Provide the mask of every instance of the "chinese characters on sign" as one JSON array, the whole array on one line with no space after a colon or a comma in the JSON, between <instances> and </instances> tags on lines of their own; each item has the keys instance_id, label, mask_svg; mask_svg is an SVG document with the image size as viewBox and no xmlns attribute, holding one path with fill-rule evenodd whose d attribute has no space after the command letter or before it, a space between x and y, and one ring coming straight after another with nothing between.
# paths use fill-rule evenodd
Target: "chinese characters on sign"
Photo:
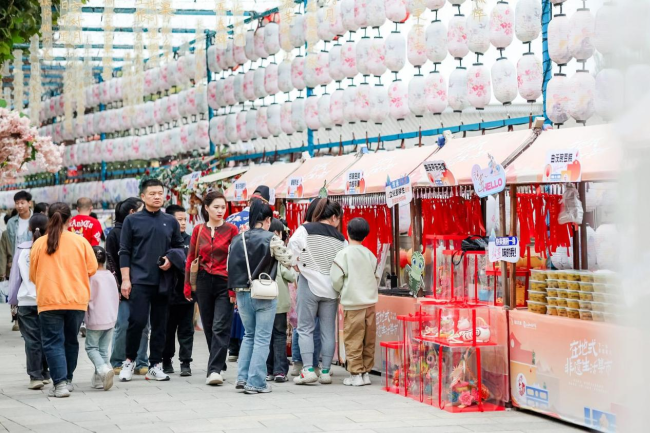
<instances>
[{"instance_id":1,"label":"chinese characters on sign","mask_svg":"<svg viewBox=\"0 0 650 433\"><path fill-rule=\"evenodd\" d=\"M565 373L571 376L581 376L589 374L594 375L610 375L612 371L612 365L613 363L609 357L612 353L607 344L597 343L595 339L590 340L584 339L582 340L575 340L569 344L570 356L566 359L565 368Z\"/></svg>"},{"instance_id":2,"label":"chinese characters on sign","mask_svg":"<svg viewBox=\"0 0 650 433\"><path fill-rule=\"evenodd\" d=\"M393 207L396 204L404 204L412 202L412 188L410 178L409 176L404 176L393 181L392 182L388 176L386 186L386 203L389 208Z\"/></svg>"},{"instance_id":3,"label":"chinese characters on sign","mask_svg":"<svg viewBox=\"0 0 650 433\"><path fill-rule=\"evenodd\" d=\"M500 260L512 263L516 263L519 259L519 249L518 238L514 236L509 237L498 237L493 239L491 238L488 245L488 257L491 262L501 261Z\"/></svg>"},{"instance_id":4,"label":"chinese characters on sign","mask_svg":"<svg viewBox=\"0 0 650 433\"><path fill-rule=\"evenodd\" d=\"M544 167L543 180L545 182L581 182L581 166L579 160L579 151L575 150L555 150L547 152L545 168Z\"/></svg>"},{"instance_id":5,"label":"chinese characters on sign","mask_svg":"<svg viewBox=\"0 0 650 433\"><path fill-rule=\"evenodd\" d=\"M235 183L235 200L240 201L245 201L248 199L247 194L247 186L245 181L240 181Z\"/></svg>"},{"instance_id":6,"label":"chinese characters on sign","mask_svg":"<svg viewBox=\"0 0 650 433\"><path fill-rule=\"evenodd\" d=\"M365 194L365 184L364 175L362 170L355 170L347 173L346 185L345 192L347 194Z\"/></svg>"},{"instance_id":7,"label":"chinese characters on sign","mask_svg":"<svg viewBox=\"0 0 650 433\"><path fill-rule=\"evenodd\" d=\"M429 181L436 186L450 186L457 185L455 178L451 172L447 167L444 161L439 160L435 161L425 161L423 164L425 170Z\"/></svg>"},{"instance_id":8,"label":"chinese characters on sign","mask_svg":"<svg viewBox=\"0 0 650 433\"><path fill-rule=\"evenodd\" d=\"M288 198L303 198L303 181L302 177L290 177L288 181L288 193L287 191Z\"/></svg>"},{"instance_id":9,"label":"chinese characters on sign","mask_svg":"<svg viewBox=\"0 0 650 433\"><path fill-rule=\"evenodd\" d=\"M483 169L477 164L473 166L471 174L472 179L476 194L481 198L501 192L505 188L506 180L505 172L502 166L496 162L492 156L488 154L490 161L487 168Z\"/></svg>"},{"instance_id":10,"label":"chinese characters on sign","mask_svg":"<svg viewBox=\"0 0 650 433\"><path fill-rule=\"evenodd\" d=\"M387 335L392 336L397 336L399 332L399 328L397 319L397 315L395 312L387 311L377 311L376 315L376 319L377 339Z\"/></svg>"}]
</instances>

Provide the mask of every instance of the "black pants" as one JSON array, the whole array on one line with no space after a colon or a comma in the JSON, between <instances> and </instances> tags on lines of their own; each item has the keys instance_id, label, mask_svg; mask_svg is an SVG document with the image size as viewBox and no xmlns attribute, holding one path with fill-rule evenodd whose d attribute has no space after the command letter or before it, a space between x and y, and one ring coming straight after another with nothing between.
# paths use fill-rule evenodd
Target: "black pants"
<instances>
[{"instance_id":1,"label":"black pants","mask_svg":"<svg viewBox=\"0 0 650 433\"><path fill-rule=\"evenodd\" d=\"M165 345L166 329L166 325L168 313L168 295L159 295L159 287L151 285L133 285L128 305L130 309L129 324L127 332L126 351L126 357L132 361L136 360L139 347L143 331L149 320L151 325L150 348L149 362L151 366L156 364L162 362L162 355Z\"/></svg>"},{"instance_id":2,"label":"black pants","mask_svg":"<svg viewBox=\"0 0 650 433\"><path fill-rule=\"evenodd\" d=\"M193 320L194 306L193 302L185 304L175 304L169 305L169 313L167 323L165 346L163 353L163 360L170 360L174 357L176 334L178 335L179 351L179 359L181 363L192 363L192 356L194 333Z\"/></svg>"},{"instance_id":3,"label":"black pants","mask_svg":"<svg viewBox=\"0 0 650 433\"><path fill-rule=\"evenodd\" d=\"M202 324L210 354L207 369L207 376L214 372L219 373L227 369L226 359L230 338L234 305L230 302L226 278L209 274L202 270L198 273L196 295Z\"/></svg>"},{"instance_id":4,"label":"black pants","mask_svg":"<svg viewBox=\"0 0 650 433\"><path fill-rule=\"evenodd\" d=\"M270 351L267 360L267 372L269 375L288 374L287 342L287 313L280 313L275 315L273 329L270 344Z\"/></svg>"},{"instance_id":5,"label":"black pants","mask_svg":"<svg viewBox=\"0 0 650 433\"><path fill-rule=\"evenodd\" d=\"M17 316L21 334L25 343L26 365L28 374L31 380L42 380L50 378L47 362L42 346L38 310L36 306L19 306Z\"/></svg>"}]
</instances>

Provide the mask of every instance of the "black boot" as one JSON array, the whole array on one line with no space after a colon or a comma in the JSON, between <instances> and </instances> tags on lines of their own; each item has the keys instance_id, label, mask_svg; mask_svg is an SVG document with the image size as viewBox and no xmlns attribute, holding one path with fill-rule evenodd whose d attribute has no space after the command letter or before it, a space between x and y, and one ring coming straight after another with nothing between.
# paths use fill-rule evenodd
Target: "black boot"
<instances>
[{"instance_id":1,"label":"black boot","mask_svg":"<svg viewBox=\"0 0 650 433\"><path fill-rule=\"evenodd\" d=\"M174 369L171 360L163 360L163 372L167 374L172 374L174 373Z\"/></svg>"},{"instance_id":2,"label":"black boot","mask_svg":"<svg viewBox=\"0 0 650 433\"><path fill-rule=\"evenodd\" d=\"M190 367L190 363L186 362L185 362L181 364L181 372L180 376L185 377L192 376L191 368Z\"/></svg>"}]
</instances>

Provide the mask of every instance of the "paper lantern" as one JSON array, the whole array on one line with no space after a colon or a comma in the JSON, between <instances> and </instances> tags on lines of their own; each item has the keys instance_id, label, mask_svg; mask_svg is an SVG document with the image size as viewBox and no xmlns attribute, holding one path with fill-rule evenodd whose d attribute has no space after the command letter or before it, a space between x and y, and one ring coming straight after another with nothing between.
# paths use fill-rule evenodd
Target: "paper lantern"
<instances>
[{"instance_id":1,"label":"paper lantern","mask_svg":"<svg viewBox=\"0 0 650 433\"><path fill-rule=\"evenodd\" d=\"M490 16L490 20L489 33L490 43L498 49L503 49L507 47L512 43L514 36L514 27L515 14L508 3L498 2L491 11Z\"/></svg>"},{"instance_id":2,"label":"paper lantern","mask_svg":"<svg viewBox=\"0 0 650 433\"><path fill-rule=\"evenodd\" d=\"M461 59L469 53L469 49L467 43L467 39L466 18L462 15L456 15L450 20L449 24L447 38L448 36L448 49L450 54L456 59Z\"/></svg>"},{"instance_id":3,"label":"paper lantern","mask_svg":"<svg viewBox=\"0 0 650 433\"><path fill-rule=\"evenodd\" d=\"M255 70L254 75L254 91L256 98L263 98L268 95L265 88L265 68L262 67Z\"/></svg>"},{"instance_id":4,"label":"paper lantern","mask_svg":"<svg viewBox=\"0 0 650 433\"><path fill-rule=\"evenodd\" d=\"M250 61L255 62L261 57L257 53L255 43L255 31L251 29L246 32L246 39L244 48L246 55Z\"/></svg>"},{"instance_id":5,"label":"paper lantern","mask_svg":"<svg viewBox=\"0 0 650 433\"><path fill-rule=\"evenodd\" d=\"M317 104L319 123L321 127L327 129L331 129L334 123L332 121L330 113L330 104L331 98L329 94L325 93L318 99Z\"/></svg>"},{"instance_id":6,"label":"paper lantern","mask_svg":"<svg viewBox=\"0 0 650 433\"><path fill-rule=\"evenodd\" d=\"M287 101L281 105L281 111L280 115L281 117L280 121L282 132L288 135L292 135L295 131L292 120L292 101Z\"/></svg>"},{"instance_id":7,"label":"paper lantern","mask_svg":"<svg viewBox=\"0 0 650 433\"><path fill-rule=\"evenodd\" d=\"M595 18L594 27L594 38L593 40L595 48L602 54L609 54L614 52L616 48L616 38L617 11L618 9L610 3L605 3L599 8Z\"/></svg>"},{"instance_id":8,"label":"paper lantern","mask_svg":"<svg viewBox=\"0 0 650 433\"><path fill-rule=\"evenodd\" d=\"M271 134L268 123L268 112L267 107L263 106L256 110L256 126L257 136L263 139L265 139L271 136Z\"/></svg>"},{"instance_id":9,"label":"paper lantern","mask_svg":"<svg viewBox=\"0 0 650 433\"><path fill-rule=\"evenodd\" d=\"M357 24L357 28L365 28L369 25L368 21L367 10L368 4L368 0L355 0L354 14L355 16L355 23Z\"/></svg>"},{"instance_id":10,"label":"paper lantern","mask_svg":"<svg viewBox=\"0 0 650 433\"><path fill-rule=\"evenodd\" d=\"M517 74L514 64L506 58L499 58L493 65L491 69L492 83L493 91L496 99L503 104L506 105L510 104L517 96L518 91Z\"/></svg>"},{"instance_id":11,"label":"paper lantern","mask_svg":"<svg viewBox=\"0 0 650 433\"><path fill-rule=\"evenodd\" d=\"M359 28L359 24L357 24L355 14L355 0L342 0L341 5L341 10L343 25L346 30L352 32L356 32Z\"/></svg>"},{"instance_id":12,"label":"paper lantern","mask_svg":"<svg viewBox=\"0 0 650 433\"><path fill-rule=\"evenodd\" d=\"M572 15L570 20L569 49L573 57L580 61L584 61L592 57L595 49L594 46L595 19L593 15L589 9L580 9Z\"/></svg>"},{"instance_id":13,"label":"paper lantern","mask_svg":"<svg viewBox=\"0 0 650 433\"><path fill-rule=\"evenodd\" d=\"M247 98L244 92L244 86L245 74L241 72L237 74L236 73L233 84L233 88L235 99L238 103L244 103L247 99Z\"/></svg>"},{"instance_id":14,"label":"paper lantern","mask_svg":"<svg viewBox=\"0 0 650 433\"><path fill-rule=\"evenodd\" d=\"M569 114L570 90L568 78L563 74L555 74L547 84L546 97L546 113L549 119L556 125L563 125L569 118Z\"/></svg>"},{"instance_id":15,"label":"paper lantern","mask_svg":"<svg viewBox=\"0 0 650 433\"><path fill-rule=\"evenodd\" d=\"M188 111L187 98L188 90L184 90L178 93L179 111L180 117L186 117L189 115ZM143 120L141 111L139 105L135 107L136 112L135 119L136 126L141 129L142 125L142 120Z\"/></svg>"},{"instance_id":16,"label":"paper lantern","mask_svg":"<svg viewBox=\"0 0 650 433\"><path fill-rule=\"evenodd\" d=\"M201 120L195 124L196 126L194 146L194 150L204 153L209 150L210 143L209 132L209 124L208 120Z\"/></svg>"},{"instance_id":17,"label":"paper lantern","mask_svg":"<svg viewBox=\"0 0 650 433\"><path fill-rule=\"evenodd\" d=\"M214 68L213 72L218 73L223 71L223 67L224 61L223 59L225 55L225 46L221 48L215 46L214 57ZM165 65L161 66L161 74L164 67L164 66Z\"/></svg>"},{"instance_id":18,"label":"paper lantern","mask_svg":"<svg viewBox=\"0 0 650 433\"><path fill-rule=\"evenodd\" d=\"M530 42L534 40L539 36L541 29L542 2L536 0L519 0L516 5L515 12L515 33L518 39L523 42Z\"/></svg>"},{"instance_id":19,"label":"paper lantern","mask_svg":"<svg viewBox=\"0 0 650 433\"><path fill-rule=\"evenodd\" d=\"M344 93L344 101L343 112L346 123L354 124L358 119L356 108L356 102L358 90L356 86L352 85L345 88Z\"/></svg>"},{"instance_id":20,"label":"paper lantern","mask_svg":"<svg viewBox=\"0 0 650 433\"><path fill-rule=\"evenodd\" d=\"M397 120L403 120L410 114L408 85L402 81L397 81L390 84L388 88L388 96L390 117Z\"/></svg>"},{"instance_id":21,"label":"paper lantern","mask_svg":"<svg viewBox=\"0 0 650 433\"><path fill-rule=\"evenodd\" d=\"M427 8L435 11L441 9L445 4L445 0L424 0L424 3Z\"/></svg>"},{"instance_id":22,"label":"paper lantern","mask_svg":"<svg viewBox=\"0 0 650 433\"><path fill-rule=\"evenodd\" d=\"M265 44L265 31L264 27L259 27L255 32L254 38L255 52L259 58L266 59L270 54L266 51Z\"/></svg>"},{"instance_id":23,"label":"paper lantern","mask_svg":"<svg viewBox=\"0 0 650 433\"><path fill-rule=\"evenodd\" d=\"M297 14L293 18L293 20L291 24L290 37L291 42L294 48L299 48L304 46L306 42L305 35L304 30L303 32L305 15Z\"/></svg>"},{"instance_id":24,"label":"paper lantern","mask_svg":"<svg viewBox=\"0 0 650 433\"><path fill-rule=\"evenodd\" d=\"M356 63L356 44L353 42L346 42L341 49L341 71L346 78L354 78L358 73Z\"/></svg>"},{"instance_id":25,"label":"paper lantern","mask_svg":"<svg viewBox=\"0 0 650 433\"><path fill-rule=\"evenodd\" d=\"M109 82L108 81L100 83L100 102L104 104L108 104L110 101L109 94ZM183 62L178 62L181 63Z\"/></svg>"},{"instance_id":26,"label":"paper lantern","mask_svg":"<svg viewBox=\"0 0 650 433\"><path fill-rule=\"evenodd\" d=\"M342 81L345 77L341 68L342 64L341 61L342 61L341 57L342 45L336 43L329 52L329 75L333 80L338 82Z\"/></svg>"},{"instance_id":27,"label":"paper lantern","mask_svg":"<svg viewBox=\"0 0 650 433\"><path fill-rule=\"evenodd\" d=\"M208 84L207 88L208 94L208 104L212 109L216 110L220 107L217 104L216 93L216 89L217 81L213 81ZM158 99L155 103L156 105L155 113L159 112L158 111L158 107L160 104ZM157 124L161 122L156 121Z\"/></svg>"},{"instance_id":28,"label":"paper lantern","mask_svg":"<svg viewBox=\"0 0 650 433\"><path fill-rule=\"evenodd\" d=\"M238 130L241 141L246 142L251 140L256 139L257 135L256 128L256 110L250 110L248 111L242 111L238 113Z\"/></svg>"},{"instance_id":29,"label":"paper lantern","mask_svg":"<svg viewBox=\"0 0 650 433\"><path fill-rule=\"evenodd\" d=\"M466 19L468 42L468 49L474 53L483 54L490 48L490 24L489 15L482 16L473 13Z\"/></svg>"},{"instance_id":30,"label":"paper lantern","mask_svg":"<svg viewBox=\"0 0 650 433\"><path fill-rule=\"evenodd\" d=\"M264 27L264 41L265 51L270 55L275 55L280 51L279 26L276 22L268 22Z\"/></svg>"},{"instance_id":31,"label":"paper lantern","mask_svg":"<svg viewBox=\"0 0 650 433\"><path fill-rule=\"evenodd\" d=\"M384 39L379 37L376 37L371 40L368 50L367 66L368 70L372 75L379 76L383 75L386 71L386 66L385 62L386 54L386 47Z\"/></svg>"},{"instance_id":32,"label":"paper lantern","mask_svg":"<svg viewBox=\"0 0 650 433\"><path fill-rule=\"evenodd\" d=\"M585 123L589 118L593 116L595 109L594 97L595 93L595 80L588 71L577 71L569 80L570 95L569 114L579 123Z\"/></svg>"},{"instance_id":33,"label":"paper lantern","mask_svg":"<svg viewBox=\"0 0 650 433\"><path fill-rule=\"evenodd\" d=\"M221 71L226 71L230 68L227 64L226 57L227 43L224 48L220 50L218 48L216 55L216 61ZM174 78L172 77L173 71L172 67L169 70L169 77L170 85L174 86Z\"/></svg>"},{"instance_id":34,"label":"paper lantern","mask_svg":"<svg viewBox=\"0 0 650 433\"><path fill-rule=\"evenodd\" d=\"M370 119L371 104L371 86L367 84L362 84L356 88L355 109L356 117L359 121L366 122Z\"/></svg>"},{"instance_id":35,"label":"paper lantern","mask_svg":"<svg viewBox=\"0 0 650 433\"><path fill-rule=\"evenodd\" d=\"M386 21L386 17L385 0L366 0L366 6L367 26L372 27L381 27Z\"/></svg>"},{"instance_id":36,"label":"paper lantern","mask_svg":"<svg viewBox=\"0 0 650 433\"><path fill-rule=\"evenodd\" d=\"M423 75L415 75L408 84L408 106L411 112L418 117L422 117L425 113L427 109L425 96L426 80Z\"/></svg>"},{"instance_id":37,"label":"paper lantern","mask_svg":"<svg viewBox=\"0 0 650 433\"><path fill-rule=\"evenodd\" d=\"M386 47L385 66L392 72L398 72L404 68L406 60L406 39L400 32L392 32L386 40Z\"/></svg>"},{"instance_id":38,"label":"paper lantern","mask_svg":"<svg viewBox=\"0 0 650 433\"><path fill-rule=\"evenodd\" d=\"M344 25L343 22L342 7L341 2L337 2L339 3L334 4L333 8L334 12L333 13L334 15L332 19L330 19L330 31L336 36L340 36L344 35L347 30Z\"/></svg>"},{"instance_id":39,"label":"paper lantern","mask_svg":"<svg viewBox=\"0 0 650 433\"><path fill-rule=\"evenodd\" d=\"M194 146L194 136L191 135L189 129L189 124L184 124L180 128L176 128L174 132L178 134L178 140L176 140L173 133L169 130L169 138L165 141L165 145L167 145L167 140L169 141L168 150L163 150L166 155L176 154L183 153L191 151Z\"/></svg>"},{"instance_id":40,"label":"paper lantern","mask_svg":"<svg viewBox=\"0 0 650 433\"><path fill-rule=\"evenodd\" d=\"M266 108L268 131L272 136L277 137L282 133L281 120L281 105L276 103L275 103Z\"/></svg>"},{"instance_id":41,"label":"paper lantern","mask_svg":"<svg viewBox=\"0 0 650 433\"><path fill-rule=\"evenodd\" d=\"M268 95L274 95L279 92L278 71L279 69L277 63L272 63L267 65L265 69L264 82L265 90Z\"/></svg>"},{"instance_id":42,"label":"paper lantern","mask_svg":"<svg viewBox=\"0 0 650 433\"><path fill-rule=\"evenodd\" d=\"M299 132L304 131L307 127L305 117L305 99L300 97L292 101L291 110L291 118L292 124L294 131Z\"/></svg>"},{"instance_id":43,"label":"paper lantern","mask_svg":"<svg viewBox=\"0 0 650 433\"><path fill-rule=\"evenodd\" d=\"M113 140L113 161L124 161L128 159L128 157L126 154L124 143L124 138L118 138ZM167 135L167 139L164 146L161 146L162 154L164 156L172 155L171 147L171 143L169 134L165 134ZM82 151L81 147L79 150Z\"/></svg>"},{"instance_id":44,"label":"paper lantern","mask_svg":"<svg viewBox=\"0 0 650 433\"><path fill-rule=\"evenodd\" d=\"M238 113L231 113L226 116L226 138L230 143L235 144L239 141L238 124Z\"/></svg>"},{"instance_id":45,"label":"paper lantern","mask_svg":"<svg viewBox=\"0 0 650 433\"><path fill-rule=\"evenodd\" d=\"M408 60L413 66L420 67L426 63L427 59L427 54L426 33L422 25L416 24L409 31L408 35L407 54Z\"/></svg>"},{"instance_id":46,"label":"paper lantern","mask_svg":"<svg viewBox=\"0 0 650 433\"><path fill-rule=\"evenodd\" d=\"M225 117L221 116L216 116L211 119L210 120L209 136L211 141L215 144L223 144L218 141L217 127L218 123L220 119L226 120L225 119ZM224 126L225 128L225 123Z\"/></svg>"},{"instance_id":47,"label":"paper lantern","mask_svg":"<svg viewBox=\"0 0 650 433\"><path fill-rule=\"evenodd\" d=\"M216 63L216 47L215 45L211 45L208 49L207 51L208 69L212 72L216 73L220 72L220 71Z\"/></svg>"},{"instance_id":48,"label":"paper lantern","mask_svg":"<svg viewBox=\"0 0 650 433\"><path fill-rule=\"evenodd\" d=\"M256 100L255 89L255 70L249 70L244 74L243 91L245 96L247 100L252 101Z\"/></svg>"},{"instance_id":49,"label":"paper lantern","mask_svg":"<svg viewBox=\"0 0 650 433\"><path fill-rule=\"evenodd\" d=\"M464 0L449 0L449 3L455 6L458 6L464 3L466 1Z\"/></svg>"},{"instance_id":50,"label":"paper lantern","mask_svg":"<svg viewBox=\"0 0 650 433\"><path fill-rule=\"evenodd\" d=\"M291 74L291 63L287 58L278 66L278 87L279 91L287 93L293 90L293 86Z\"/></svg>"},{"instance_id":51,"label":"paper lantern","mask_svg":"<svg viewBox=\"0 0 650 433\"><path fill-rule=\"evenodd\" d=\"M448 36L446 27L442 21L435 21L428 25L425 31L426 55L431 62L440 63L447 57L448 49Z\"/></svg>"},{"instance_id":52,"label":"paper lantern","mask_svg":"<svg viewBox=\"0 0 650 433\"><path fill-rule=\"evenodd\" d=\"M180 118L179 109L178 95L174 94L169 96L169 102L168 100L167 110L170 120L171 122Z\"/></svg>"},{"instance_id":53,"label":"paper lantern","mask_svg":"<svg viewBox=\"0 0 650 433\"><path fill-rule=\"evenodd\" d=\"M405 0L385 0L385 8L386 18L391 21L396 23L400 23L404 21L408 16L408 14Z\"/></svg>"},{"instance_id":54,"label":"paper lantern","mask_svg":"<svg viewBox=\"0 0 650 433\"><path fill-rule=\"evenodd\" d=\"M327 6L319 9L317 13L318 24L317 33L319 39L325 41L331 41L336 35L332 31L330 18L328 15L330 8L331 7Z\"/></svg>"},{"instance_id":55,"label":"paper lantern","mask_svg":"<svg viewBox=\"0 0 650 433\"><path fill-rule=\"evenodd\" d=\"M534 54L526 54L521 57L517 64L518 85L519 93L523 98L529 102L534 102L541 96L542 92L543 75L542 72L542 63Z\"/></svg>"},{"instance_id":56,"label":"paper lantern","mask_svg":"<svg viewBox=\"0 0 650 433\"><path fill-rule=\"evenodd\" d=\"M235 63L239 65L243 65L247 63L249 60L246 54L245 50L245 46L240 46L234 45L233 48L233 56Z\"/></svg>"},{"instance_id":57,"label":"paper lantern","mask_svg":"<svg viewBox=\"0 0 650 433\"><path fill-rule=\"evenodd\" d=\"M315 96L310 96L306 98L304 106L304 113L306 126L310 129L314 130L318 130L321 126L319 118L319 112L318 103L319 97Z\"/></svg>"},{"instance_id":58,"label":"paper lantern","mask_svg":"<svg viewBox=\"0 0 650 433\"><path fill-rule=\"evenodd\" d=\"M622 72L616 69L602 69L597 75L595 81L595 110L598 115L604 119L610 121L623 112L625 99L625 80Z\"/></svg>"},{"instance_id":59,"label":"paper lantern","mask_svg":"<svg viewBox=\"0 0 650 433\"><path fill-rule=\"evenodd\" d=\"M467 70L464 68L455 68L450 75L449 80L448 99L449 105L454 111L459 112L468 107L469 103L467 97L467 81L468 83Z\"/></svg>"},{"instance_id":60,"label":"paper lantern","mask_svg":"<svg viewBox=\"0 0 650 433\"><path fill-rule=\"evenodd\" d=\"M467 98L469 103L474 107L478 109L482 109L489 104L491 97L491 85L490 72L488 68L482 64L475 64L469 68L467 76Z\"/></svg>"},{"instance_id":61,"label":"paper lantern","mask_svg":"<svg viewBox=\"0 0 650 433\"><path fill-rule=\"evenodd\" d=\"M237 99L235 98L234 87L235 75L229 75L225 80L223 92L224 92L224 98L227 105L234 105L237 103Z\"/></svg>"},{"instance_id":62,"label":"paper lantern","mask_svg":"<svg viewBox=\"0 0 650 433\"><path fill-rule=\"evenodd\" d=\"M301 90L305 89L306 86L304 74L305 70L305 58L301 56L295 57L292 62L291 71L292 84L294 88L300 91Z\"/></svg>"},{"instance_id":63,"label":"paper lantern","mask_svg":"<svg viewBox=\"0 0 650 433\"><path fill-rule=\"evenodd\" d=\"M371 97L370 102L370 120L376 124L382 124L387 121L390 115L390 108L388 92L385 86L379 85L381 86L372 86L370 94Z\"/></svg>"},{"instance_id":64,"label":"paper lantern","mask_svg":"<svg viewBox=\"0 0 650 433\"><path fill-rule=\"evenodd\" d=\"M331 123L337 126L342 126L345 121L344 110L344 103L345 91L342 89L338 89L334 91L330 97L329 104L329 112ZM320 122L323 122L322 118Z\"/></svg>"},{"instance_id":65,"label":"paper lantern","mask_svg":"<svg viewBox=\"0 0 650 433\"><path fill-rule=\"evenodd\" d=\"M548 29L548 53L552 61L560 65L566 64L571 60L572 56L569 46L570 32L571 31L570 22L567 16L563 15L556 15L549 24Z\"/></svg>"},{"instance_id":66,"label":"paper lantern","mask_svg":"<svg viewBox=\"0 0 650 433\"><path fill-rule=\"evenodd\" d=\"M305 58L304 79L307 88L316 88L319 84L319 77L317 77L318 59L318 53L308 53Z\"/></svg>"},{"instance_id":67,"label":"paper lantern","mask_svg":"<svg viewBox=\"0 0 650 433\"><path fill-rule=\"evenodd\" d=\"M224 93L225 85L225 79L221 79L216 81L215 89L216 99L217 106L222 108L226 107L225 92Z\"/></svg>"},{"instance_id":68,"label":"paper lantern","mask_svg":"<svg viewBox=\"0 0 650 433\"><path fill-rule=\"evenodd\" d=\"M91 114L86 114L84 117L84 122L85 124L84 129L88 135L93 135L95 134L94 123L94 114L90 113ZM121 121L122 129L122 130L130 128L130 124L126 125L122 122ZM45 134L46 136L49 135L51 136L51 131L49 134ZM158 122L161 123L163 122Z\"/></svg>"},{"instance_id":69,"label":"paper lantern","mask_svg":"<svg viewBox=\"0 0 650 433\"><path fill-rule=\"evenodd\" d=\"M359 73L365 76L370 75L368 67L368 59L371 42L370 38L364 36L356 45L356 65Z\"/></svg>"},{"instance_id":70,"label":"paper lantern","mask_svg":"<svg viewBox=\"0 0 650 433\"><path fill-rule=\"evenodd\" d=\"M224 55L224 62L226 66L227 67L223 69L230 69L236 66L236 64L234 61L234 43L232 39L228 39L227 46Z\"/></svg>"},{"instance_id":71,"label":"paper lantern","mask_svg":"<svg viewBox=\"0 0 650 433\"><path fill-rule=\"evenodd\" d=\"M329 53L322 51L318 55L318 59L315 72L317 81L319 85L325 86L331 82L332 78L329 71Z\"/></svg>"}]
</instances>

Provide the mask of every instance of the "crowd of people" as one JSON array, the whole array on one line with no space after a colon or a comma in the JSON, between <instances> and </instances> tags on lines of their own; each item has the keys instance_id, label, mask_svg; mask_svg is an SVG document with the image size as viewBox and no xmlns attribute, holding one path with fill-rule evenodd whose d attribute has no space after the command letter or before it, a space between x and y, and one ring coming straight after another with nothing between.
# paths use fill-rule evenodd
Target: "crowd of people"
<instances>
[{"instance_id":1,"label":"crowd of people","mask_svg":"<svg viewBox=\"0 0 650 433\"><path fill-rule=\"evenodd\" d=\"M252 394L272 392L270 382L283 383L292 375L294 384L332 384L331 367L335 351L337 311L340 303L344 310L344 339L347 367L350 374L342 383L354 386L369 385L375 350L375 305L378 299L375 255L361 244L369 232L368 222L359 217L349 222L345 236L339 230L342 214L341 205L325 197L311 201L303 224L291 237L285 221L275 218L267 187L261 185L254 193L246 209L226 219L228 204L222 192L210 191L202 199L201 214L203 222L194 227L191 236L186 233L188 218L185 209L177 204L163 208L165 196L162 182L152 179L142 181L140 197L129 198L115 205L114 225L101 247L104 234L100 222L94 217L91 199L79 198L75 217L66 203L37 204L31 212L31 194L23 190L15 194L16 215L8 220L0 245L0 277L10 276L8 299L24 340L29 389L41 389L52 381L51 397L68 397L74 390L73 379L78 357L81 322L85 327L85 350L95 369L89 386L108 391L116 380L130 382L135 375L144 375L147 380L168 381L173 373L177 339L180 376L192 376L195 313L197 309L209 351L205 385L222 386L229 361L237 361L236 389ZM290 324L293 331L291 339L291 373L287 353L287 332Z\"/></svg>"}]
</instances>

